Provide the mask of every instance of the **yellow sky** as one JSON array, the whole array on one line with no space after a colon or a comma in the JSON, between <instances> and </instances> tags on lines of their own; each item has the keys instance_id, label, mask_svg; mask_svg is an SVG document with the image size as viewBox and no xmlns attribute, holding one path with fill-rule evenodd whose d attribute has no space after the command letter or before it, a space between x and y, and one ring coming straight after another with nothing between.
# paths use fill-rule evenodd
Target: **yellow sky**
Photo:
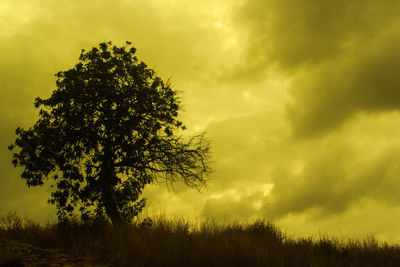
<instances>
[{"instance_id":1,"label":"yellow sky","mask_svg":"<svg viewBox=\"0 0 400 267\"><path fill-rule=\"evenodd\" d=\"M371 234L390 241L400 242L400 87L399 83L400 57L400 2L396 0L339 0L335 1L221 0L214 1L164 0L141 1L131 0L100 1L92 0L3 0L0 4L0 126L0 172L0 215L11 209L40 221L55 219L54 208L45 204L51 190L47 187L28 190L19 177L21 170L12 168L10 154L6 148L14 139L14 131L17 126L29 127L37 118L33 103L36 97L48 97L55 87L55 72L73 67L82 48L88 49L108 39L119 45L129 39L138 50L138 57L154 69L165 79L170 78L175 89L180 91L184 106L182 118L191 133L207 130L212 141L214 170L207 189L200 194L177 183L173 192L162 185L150 186L145 193L148 199L146 214L161 213L167 216L200 220L213 216L225 221L261 219L271 220L288 231L299 235L325 233L362 237Z\"/></svg>"}]
</instances>

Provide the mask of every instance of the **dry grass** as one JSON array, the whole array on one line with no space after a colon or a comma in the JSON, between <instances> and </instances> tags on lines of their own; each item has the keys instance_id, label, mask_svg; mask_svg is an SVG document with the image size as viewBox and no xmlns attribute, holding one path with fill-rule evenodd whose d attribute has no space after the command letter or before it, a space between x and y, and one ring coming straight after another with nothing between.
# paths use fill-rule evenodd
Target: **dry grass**
<instances>
[{"instance_id":1,"label":"dry grass","mask_svg":"<svg viewBox=\"0 0 400 267\"><path fill-rule=\"evenodd\" d=\"M400 247L377 242L373 237L363 241L353 240L340 240L323 237L317 240L309 238L298 238L288 237L272 224L262 221L246 224L231 224L223 225L210 221L196 227L185 221L172 221L160 218L153 220L136 221L128 225L110 225L107 221L99 219L88 223L82 223L76 220L64 223L52 224L43 226L30 221L24 221L13 214L2 218L0 229L0 239L22 240L38 246L49 248L61 248L70 253L77 256L93 256L100 262L110 266L400 266Z\"/></svg>"}]
</instances>

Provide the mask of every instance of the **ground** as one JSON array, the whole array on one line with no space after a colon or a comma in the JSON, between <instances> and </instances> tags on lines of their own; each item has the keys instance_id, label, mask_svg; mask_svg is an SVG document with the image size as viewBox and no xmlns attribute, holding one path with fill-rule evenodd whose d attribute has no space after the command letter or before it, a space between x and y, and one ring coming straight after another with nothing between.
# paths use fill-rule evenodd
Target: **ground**
<instances>
[{"instance_id":1,"label":"ground","mask_svg":"<svg viewBox=\"0 0 400 267\"><path fill-rule=\"evenodd\" d=\"M62 266L102 266L90 257L75 257L60 249L41 248L25 242L14 240L0 239L0 266L47 266L51 267Z\"/></svg>"}]
</instances>

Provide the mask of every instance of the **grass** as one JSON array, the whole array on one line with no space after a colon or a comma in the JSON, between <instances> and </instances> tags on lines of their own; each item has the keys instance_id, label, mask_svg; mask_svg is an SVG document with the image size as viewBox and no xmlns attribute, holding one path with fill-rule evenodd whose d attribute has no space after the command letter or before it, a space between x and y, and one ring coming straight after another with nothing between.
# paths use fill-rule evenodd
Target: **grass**
<instances>
[{"instance_id":1,"label":"grass","mask_svg":"<svg viewBox=\"0 0 400 267\"><path fill-rule=\"evenodd\" d=\"M19 240L38 246L46 248L61 248L75 256L91 256L107 266L283 266L400 266L400 247L377 241L372 237L362 241L356 240L340 240L333 238L322 237L318 239L289 237L272 224L262 221L245 224L234 223L224 225L209 221L196 226L182 220L167 220L162 218L139 220L127 225L110 225L107 221L99 219L88 223L82 223L77 220L61 223L40 225L30 220L23 220L11 213L0 220L0 239L7 239ZM20 261L9 255L9 260Z\"/></svg>"}]
</instances>

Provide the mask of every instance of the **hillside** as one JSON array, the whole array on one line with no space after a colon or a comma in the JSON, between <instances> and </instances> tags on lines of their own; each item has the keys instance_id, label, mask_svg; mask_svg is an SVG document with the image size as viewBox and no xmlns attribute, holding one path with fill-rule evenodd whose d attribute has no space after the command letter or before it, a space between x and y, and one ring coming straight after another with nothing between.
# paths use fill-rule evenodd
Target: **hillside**
<instances>
[{"instance_id":1,"label":"hillside","mask_svg":"<svg viewBox=\"0 0 400 267\"><path fill-rule=\"evenodd\" d=\"M173 221L160 218L153 220L149 218L126 225L111 225L106 221L100 219L86 223L75 221L54 224L40 225L28 220L23 220L14 215L9 215L2 219L0 231L0 266L99 266L103 265L108 266L400 266L400 247L376 241L373 237L366 240L341 240L323 237L318 239L289 237L272 224L262 221L246 224L235 223L223 225L209 221L196 226L184 221Z\"/></svg>"}]
</instances>

